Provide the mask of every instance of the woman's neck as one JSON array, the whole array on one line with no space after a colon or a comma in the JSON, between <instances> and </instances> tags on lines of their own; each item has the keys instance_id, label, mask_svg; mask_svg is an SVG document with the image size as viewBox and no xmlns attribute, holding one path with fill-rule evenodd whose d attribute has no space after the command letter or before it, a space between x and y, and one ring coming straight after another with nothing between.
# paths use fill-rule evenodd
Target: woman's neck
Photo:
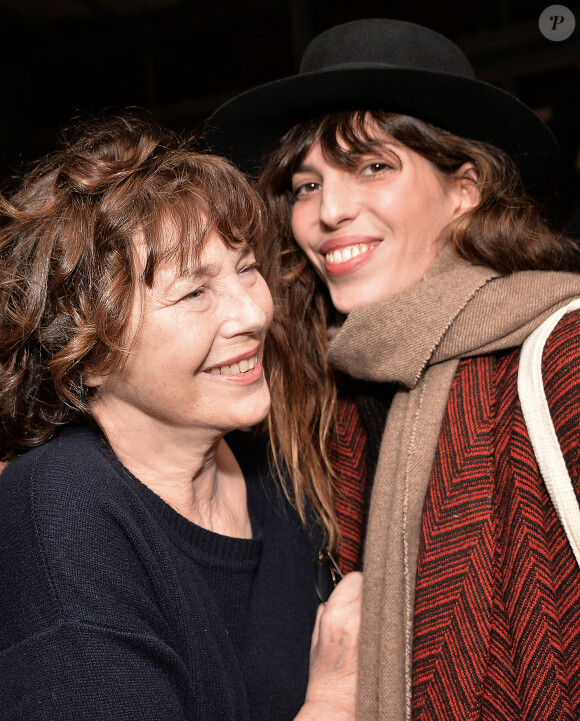
<instances>
[{"instance_id":1,"label":"woman's neck","mask_svg":"<svg viewBox=\"0 0 580 721\"><path fill-rule=\"evenodd\" d=\"M192 522L208 530L233 537L250 538L252 534L247 505L245 481L240 466L223 438L224 432L214 429L169 427L153 419L140 417L137 424L130 414L109 413L107 409L96 403L92 408L94 418L105 434L114 453L129 471L179 513Z\"/></svg>"}]
</instances>

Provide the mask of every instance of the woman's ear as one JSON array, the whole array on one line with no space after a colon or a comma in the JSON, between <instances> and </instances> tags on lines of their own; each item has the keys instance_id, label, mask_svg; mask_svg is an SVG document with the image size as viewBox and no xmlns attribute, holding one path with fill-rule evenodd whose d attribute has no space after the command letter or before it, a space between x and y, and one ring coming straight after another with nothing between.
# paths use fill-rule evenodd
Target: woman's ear
<instances>
[{"instance_id":1,"label":"woman's ear","mask_svg":"<svg viewBox=\"0 0 580 721\"><path fill-rule=\"evenodd\" d=\"M454 178L458 184L459 198L458 214L461 214L478 205L481 199L481 194L478 183L479 181L479 174L473 162L466 162L454 173Z\"/></svg>"},{"instance_id":2,"label":"woman's ear","mask_svg":"<svg viewBox=\"0 0 580 721\"><path fill-rule=\"evenodd\" d=\"M103 383L104 377L97 373L87 373L83 375L82 381L84 386L91 388L96 388L100 387Z\"/></svg>"},{"instance_id":3,"label":"woman's ear","mask_svg":"<svg viewBox=\"0 0 580 721\"><path fill-rule=\"evenodd\" d=\"M88 366L82 377L82 382L85 387L97 389L105 385L106 382L109 375L105 368L97 366L96 368L91 365L93 364L88 364Z\"/></svg>"},{"instance_id":4,"label":"woman's ear","mask_svg":"<svg viewBox=\"0 0 580 721\"><path fill-rule=\"evenodd\" d=\"M89 363L86 370L82 376L82 385L88 388L99 389L103 390L110 385L110 383L114 381L115 375L114 370L109 365L103 364L97 364L96 368Z\"/></svg>"}]
</instances>

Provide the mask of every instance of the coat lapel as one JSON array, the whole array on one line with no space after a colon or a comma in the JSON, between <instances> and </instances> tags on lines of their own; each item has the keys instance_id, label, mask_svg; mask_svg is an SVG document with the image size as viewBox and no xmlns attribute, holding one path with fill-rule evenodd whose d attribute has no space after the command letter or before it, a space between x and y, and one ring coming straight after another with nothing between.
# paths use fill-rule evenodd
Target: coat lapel
<instances>
[{"instance_id":1,"label":"coat lapel","mask_svg":"<svg viewBox=\"0 0 580 721\"><path fill-rule=\"evenodd\" d=\"M422 538L419 552L414 631L413 706L414 718L449 718L474 719L479 717L488 655L493 589L494 534L492 495L494 477L494 420L493 357L485 356L460 363L451 391L426 498L422 522Z\"/></svg>"}]
</instances>

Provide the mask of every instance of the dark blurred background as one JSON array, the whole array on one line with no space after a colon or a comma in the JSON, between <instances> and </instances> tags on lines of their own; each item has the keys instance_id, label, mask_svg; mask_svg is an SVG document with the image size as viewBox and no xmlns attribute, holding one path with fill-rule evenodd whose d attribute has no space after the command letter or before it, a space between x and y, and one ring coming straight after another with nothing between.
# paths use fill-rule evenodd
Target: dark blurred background
<instances>
[{"instance_id":1,"label":"dark blurred background","mask_svg":"<svg viewBox=\"0 0 580 721\"><path fill-rule=\"evenodd\" d=\"M575 14L577 29L568 39L557 43L543 37L537 21L550 0L490 0L486 2L450 0L199 0L0 0L0 52L2 86L0 112L0 176L10 176L21 164L51 149L60 131L77 114L98 112L104 108L134 105L148 108L167 125L179 131L195 129L220 103L249 87L296 72L303 48L312 36L335 24L366 17L391 17L425 24L454 40L468 54L478 77L513 93L537 111L555 133L562 151L561 167L552 187L541 189L559 219L568 221L579 233L580 169L580 4L565 4Z\"/></svg>"}]
</instances>

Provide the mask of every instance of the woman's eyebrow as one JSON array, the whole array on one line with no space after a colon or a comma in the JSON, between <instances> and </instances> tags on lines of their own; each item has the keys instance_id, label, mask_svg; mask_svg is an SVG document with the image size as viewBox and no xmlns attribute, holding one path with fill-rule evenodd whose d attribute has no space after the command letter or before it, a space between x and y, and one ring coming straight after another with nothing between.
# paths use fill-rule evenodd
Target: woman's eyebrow
<instances>
[{"instance_id":1,"label":"woman's eyebrow","mask_svg":"<svg viewBox=\"0 0 580 721\"><path fill-rule=\"evenodd\" d=\"M313 166L306 164L301 164L299 167L294 170L292 174L295 175L295 174L311 172L315 172L315 168Z\"/></svg>"},{"instance_id":2,"label":"woman's eyebrow","mask_svg":"<svg viewBox=\"0 0 580 721\"><path fill-rule=\"evenodd\" d=\"M194 279L199 277L214 276L220 272L221 265L217 263L203 263L193 267L189 266L185 267L179 275L180 278L187 279ZM252 248L249 244L245 243L242 247L239 248L239 259L242 260L254 252Z\"/></svg>"},{"instance_id":3,"label":"woman's eyebrow","mask_svg":"<svg viewBox=\"0 0 580 721\"><path fill-rule=\"evenodd\" d=\"M243 259L248 256L253 254L254 252L253 248L247 243L243 243L245 244L239 248L239 259Z\"/></svg>"},{"instance_id":4,"label":"woman's eyebrow","mask_svg":"<svg viewBox=\"0 0 580 721\"><path fill-rule=\"evenodd\" d=\"M219 270L218 265L214 263L206 263L199 265L194 266L196 267L188 266L184 267L179 273L178 278L181 280L195 279L200 277L216 275Z\"/></svg>"}]
</instances>

